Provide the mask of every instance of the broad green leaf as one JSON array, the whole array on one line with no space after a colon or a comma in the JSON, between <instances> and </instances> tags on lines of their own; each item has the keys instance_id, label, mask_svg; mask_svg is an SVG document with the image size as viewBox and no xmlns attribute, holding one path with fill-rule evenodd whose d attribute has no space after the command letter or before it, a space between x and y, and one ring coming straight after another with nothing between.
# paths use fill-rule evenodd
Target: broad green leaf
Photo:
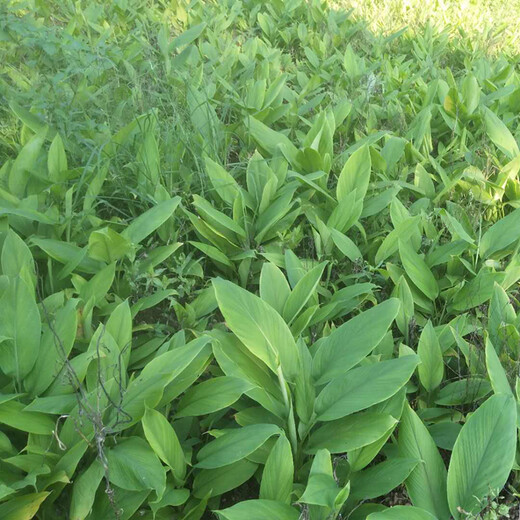
<instances>
[{"instance_id":1,"label":"broad green leaf","mask_svg":"<svg viewBox=\"0 0 520 520\"><path fill-rule=\"evenodd\" d=\"M291 323L309 300L312 297L327 264L327 262L322 262L313 268L300 279L287 299L283 311L283 318L289 323Z\"/></svg>"},{"instance_id":2,"label":"broad green leaf","mask_svg":"<svg viewBox=\"0 0 520 520\"><path fill-rule=\"evenodd\" d=\"M233 264L225 254L215 247L209 244L204 243L195 241L189 241L189 244L195 247L201 251L213 260L228 267L234 268Z\"/></svg>"},{"instance_id":3,"label":"broad green leaf","mask_svg":"<svg viewBox=\"0 0 520 520\"><path fill-rule=\"evenodd\" d=\"M165 508L169 506L174 506L172 507L180 506L186 503L190 496L190 490L183 488L177 489L169 482L167 482L166 490L161 499L149 503L150 507L155 515L159 509Z\"/></svg>"},{"instance_id":4,"label":"broad green leaf","mask_svg":"<svg viewBox=\"0 0 520 520\"><path fill-rule=\"evenodd\" d=\"M479 104L481 95L481 91L480 87L476 78L472 73L468 73L462 83L462 87L461 91L463 96L465 106L468 114L472 114L475 111Z\"/></svg>"},{"instance_id":5,"label":"broad green leaf","mask_svg":"<svg viewBox=\"0 0 520 520\"><path fill-rule=\"evenodd\" d=\"M424 194L427 198L433 199L435 196L435 186L432 180L430 175L421 164L417 164L415 171L414 181L414 185L418 187Z\"/></svg>"},{"instance_id":6,"label":"broad green leaf","mask_svg":"<svg viewBox=\"0 0 520 520\"><path fill-rule=\"evenodd\" d=\"M95 274L104 267L103 263L90 258L86 256L86 250L80 248L72 243L56 240L37 237L32 237L31 242L37 245L43 251L53 259L63 264L73 264L72 270L76 270L80 272L91 274Z\"/></svg>"},{"instance_id":7,"label":"broad green leaf","mask_svg":"<svg viewBox=\"0 0 520 520\"><path fill-rule=\"evenodd\" d=\"M395 319L397 326L405 338L405 342L408 341L410 329L410 323L414 316L414 302L412 293L406 280L405 276L401 276L395 285L392 295L393 296L398 298L400 302L400 307L397 315Z\"/></svg>"},{"instance_id":8,"label":"broad green leaf","mask_svg":"<svg viewBox=\"0 0 520 520\"><path fill-rule=\"evenodd\" d=\"M129 240L109 227L106 227L92 232L89 237L88 248L88 255L93 259L109 263L119 260L133 249Z\"/></svg>"},{"instance_id":9,"label":"broad green leaf","mask_svg":"<svg viewBox=\"0 0 520 520\"><path fill-rule=\"evenodd\" d=\"M335 229L341 233L345 233L357 222L363 211L363 199L357 198L357 191L355 190L347 195L339 201L326 222L327 228Z\"/></svg>"},{"instance_id":10,"label":"broad green leaf","mask_svg":"<svg viewBox=\"0 0 520 520\"><path fill-rule=\"evenodd\" d=\"M438 393L434 403L445 406L454 406L463 404L472 403L484 397L490 393L492 389L490 384L487 380L476 377L469 377L471 378L463 379L450 383L443 387Z\"/></svg>"},{"instance_id":11,"label":"broad green leaf","mask_svg":"<svg viewBox=\"0 0 520 520\"><path fill-rule=\"evenodd\" d=\"M355 189L356 191L356 198L363 200L366 194L370 180L371 164L371 158L368 145L364 145L353 153L346 162L339 176L336 191L336 195L339 202Z\"/></svg>"},{"instance_id":12,"label":"broad green leaf","mask_svg":"<svg viewBox=\"0 0 520 520\"><path fill-rule=\"evenodd\" d=\"M293 485L294 473L294 467L292 454L290 444L285 435L280 435L273 447L268 457L262 474L262 478L260 488L260 499L272 500L288 504L290 504Z\"/></svg>"},{"instance_id":13,"label":"broad green leaf","mask_svg":"<svg viewBox=\"0 0 520 520\"><path fill-rule=\"evenodd\" d=\"M310 438L309 443L306 449L306 453L314 453L319 449L326 449L332 453L342 453L361 448L383 437L385 433L397 423L397 420L389 414L369 412L346 416L341 419L329 422L312 432Z\"/></svg>"},{"instance_id":14,"label":"broad green leaf","mask_svg":"<svg viewBox=\"0 0 520 520\"><path fill-rule=\"evenodd\" d=\"M313 364L313 374L318 384L327 383L335 377L345 373L367 356L382 340L396 316L400 305L398 299L392 298L354 317L335 330L322 341L314 357Z\"/></svg>"},{"instance_id":15,"label":"broad green leaf","mask_svg":"<svg viewBox=\"0 0 520 520\"><path fill-rule=\"evenodd\" d=\"M223 135L223 128L214 107L209 93L207 87L198 88L197 84L188 83L187 88L187 93L186 97L188 113L194 129L201 137L205 142L205 146L211 150L217 150L220 141Z\"/></svg>"},{"instance_id":16,"label":"broad green leaf","mask_svg":"<svg viewBox=\"0 0 520 520\"><path fill-rule=\"evenodd\" d=\"M132 335L132 320L130 307L128 301L124 301L117 306L112 312L105 326L106 331L111 334L115 341L121 352L130 354Z\"/></svg>"},{"instance_id":17,"label":"broad green leaf","mask_svg":"<svg viewBox=\"0 0 520 520\"><path fill-rule=\"evenodd\" d=\"M210 181L220 198L229 205L233 205L235 198L240 195L240 189L236 181L222 166L206 156L204 160L205 160L206 171L209 177Z\"/></svg>"},{"instance_id":18,"label":"broad green leaf","mask_svg":"<svg viewBox=\"0 0 520 520\"><path fill-rule=\"evenodd\" d=\"M463 240L470 244L474 244L474 240L466 231L460 222L453 216L445 210L441 209L439 213L444 223L450 232L453 236L454 242L459 237Z\"/></svg>"},{"instance_id":19,"label":"broad green leaf","mask_svg":"<svg viewBox=\"0 0 520 520\"><path fill-rule=\"evenodd\" d=\"M492 385L495 394L509 394L513 395L513 393L505 371L500 362L499 358L491 341L487 337L485 350L486 364L488 375Z\"/></svg>"},{"instance_id":20,"label":"broad green leaf","mask_svg":"<svg viewBox=\"0 0 520 520\"><path fill-rule=\"evenodd\" d=\"M218 515L221 520L275 520L299 520L301 511L286 504L274 501L258 499L256 500L248 500L242 501L229 508L223 510L213 511Z\"/></svg>"},{"instance_id":21,"label":"broad green leaf","mask_svg":"<svg viewBox=\"0 0 520 520\"><path fill-rule=\"evenodd\" d=\"M363 257L355 243L347 236L335 229L330 229L331 238L336 246L347 258L353 262Z\"/></svg>"},{"instance_id":22,"label":"broad green leaf","mask_svg":"<svg viewBox=\"0 0 520 520\"><path fill-rule=\"evenodd\" d=\"M495 283L489 307L488 316L487 331L491 342L498 353L501 353L504 347L504 339L501 333L504 325L513 324L516 322L516 313L505 290L499 284Z\"/></svg>"},{"instance_id":23,"label":"broad green leaf","mask_svg":"<svg viewBox=\"0 0 520 520\"><path fill-rule=\"evenodd\" d=\"M107 461L109 468L109 477L111 482L115 485L123 489L135 491L155 490L158 497L161 497L164 492L166 484L166 472L156 455L147 443L142 439L138 437L130 437L119 441L117 445L107 451Z\"/></svg>"},{"instance_id":24,"label":"broad green leaf","mask_svg":"<svg viewBox=\"0 0 520 520\"><path fill-rule=\"evenodd\" d=\"M46 414L37 412L25 411L25 405L17 401L9 401L0 404L0 424L4 424L12 428L26 432L41 435L50 435L55 427L55 421Z\"/></svg>"},{"instance_id":25,"label":"broad green leaf","mask_svg":"<svg viewBox=\"0 0 520 520\"><path fill-rule=\"evenodd\" d=\"M499 220L494 224L485 232L480 241L479 248L480 254L483 259L488 258L495 253L508 247L520 238L520 207Z\"/></svg>"},{"instance_id":26,"label":"broad green leaf","mask_svg":"<svg viewBox=\"0 0 520 520\"><path fill-rule=\"evenodd\" d=\"M177 482L183 482L186 472L186 465L185 456L175 431L164 415L157 411L150 408L147 408L141 421L146 439L157 456L166 464L170 467Z\"/></svg>"},{"instance_id":27,"label":"broad green leaf","mask_svg":"<svg viewBox=\"0 0 520 520\"><path fill-rule=\"evenodd\" d=\"M69 515L71 520L84 520L90 512L94 503L96 492L102 479L105 474L103 467L100 462L96 459L92 464L75 479L72 491L72 495Z\"/></svg>"},{"instance_id":28,"label":"broad green leaf","mask_svg":"<svg viewBox=\"0 0 520 520\"><path fill-rule=\"evenodd\" d=\"M520 151L517 143L515 139L504 123L500 119L496 114L486 107L483 107L484 117L487 133L489 137L498 148L510 159L511 159L520 154Z\"/></svg>"},{"instance_id":29,"label":"broad green leaf","mask_svg":"<svg viewBox=\"0 0 520 520\"><path fill-rule=\"evenodd\" d=\"M455 441L461 431L461 424L449 421L444 421L442 422L436 423L428 427L428 431L438 447L452 452Z\"/></svg>"},{"instance_id":30,"label":"broad green leaf","mask_svg":"<svg viewBox=\"0 0 520 520\"><path fill-rule=\"evenodd\" d=\"M282 271L274 264L270 262L267 262L263 264L260 276L259 290L261 299L270 305L281 315L282 315L285 304L291 292L290 287Z\"/></svg>"},{"instance_id":31,"label":"broad green leaf","mask_svg":"<svg viewBox=\"0 0 520 520\"><path fill-rule=\"evenodd\" d=\"M475 515L482 510L486 503L485 498L498 494L505 484L513 465L516 447L516 403L511 395L498 394L491 397L472 414L463 427L455 443L448 472L448 501L452 515L456 518L463 518L459 508Z\"/></svg>"},{"instance_id":32,"label":"broad green leaf","mask_svg":"<svg viewBox=\"0 0 520 520\"><path fill-rule=\"evenodd\" d=\"M141 420L145 412L146 406L153 407L159 403L165 387L173 380L180 375L185 368L192 362L203 349L208 348L211 341L210 336L202 336L184 346L166 352L156 357L145 366L138 377L130 382L123 396L121 407L133 419L128 422L119 423L119 429L127 428ZM116 414L112 414L112 420L116 421Z\"/></svg>"},{"instance_id":33,"label":"broad green leaf","mask_svg":"<svg viewBox=\"0 0 520 520\"><path fill-rule=\"evenodd\" d=\"M232 334L228 334L223 337L219 335L213 347L215 357L220 367L226 375L241 378L252 383L255 387L247 393L248 397L256 401L266 410L281 418L287 416L278 379L274 377L272 372L260 359L255 356ZM265 421L254 421L256 423Z\"/></svg>"},{"instance_id":34,"label":"broad green leaf","mask_svg":"<svg viewBox=\"0 0 520 520\"><path fill-rule=\"evenodd\" d=\"M274 193L278 182L276 176L270 167L268 161L261 156L256 150L250 159L247 166L246 179L247 187L249 194L253 196L257 207L261 205L262 199L264 199L264 204L270 201ZM259 209L261 213L266 207L261 207Z\"/></svg>"},{"instance_id":35,"label":"broad green leaf","mask_svg":"<svg viewBox=\"0 0 520 520\"><path fill-rule=\"evenodd\" d=\"M170 52L179 48L190 44L198 38L203 32L208 23L204 22L193 26L188 29L178 36L173 39L169 44L169 50Z\"/></svg>"},{"instance_id":36,"label":"broad green leaf","mask_svg":"<svg viewBox=\"0 0 520 520\"><path fill-rule=\"evenodd\" d=\"M199 461L196 467L207 469L212 469L228 465L242 459L252 453L266 442L271 437L280 433L280 429L276 426L272 424L259 424L240 428L228 430L221 436L210 442L201 448L198 453L197 457Z\"/></svg>"},{"instance_id":37,"label":"broad green leaf","mask_svg":"<svg viewBox=\"0 0 520 520\"><path fill-rule=\"evenodd\" d=\"M449 509L446 496L446 484L447 472L440 454L429 432L421 420L406 402L403 412L399 429L399 453L404 457L419 460L419 462L405 481L406 489L414 505L423 508L437 517L443 519L449 518Z\"/></svg>"},{"instance_id":38,"label":"broad green leaf","mask_svg":"<svg viewBox=\"0 0 520 520\"><path fill-rule=\"evenodd\" d=\"M414 235L418 229L419 216L407 217L395 225L395 229L390 232L385 238L377 251L375 258L375 263L379 264L398 251L400 240L405 240L409 237Z\"/></svg>"},{"instance_id":39,"label":"broad green leaf","mask_svg":"<svg viewBox=\"0 0 520 520\"><path fill-rule=\"evenodd\" d=\"M195 416L209 414L228 407L234 403L240 398L242 394L255 387L254 385L243 379L225 376L210 379L188 389L180 401L176 413L176 417L182 417Z\"/></svg>"},{"instance_id":40,"label":"broad green leaf","mask_svg":"<svg viewBox=\"0 0 520 520\"><path fill-rule=\"evenodd\" d=\"M3 339L0 343L0 358L3 373L16 379L20 385L33 367L39 355L41 327L40 316L32 287L28 286L21 277L17 277L9 280L8 286L0 300L0 332Z\"/></svg>"},{"instance_id":41,"label":"broad green leaf","mask_svg":"<svg viewBox=\"0 0 520 520\"><path fill-rule=\"evenodd\" d=\"M33 136L23 147L18 154L12 165L10 170L8 186L10 193L19 197L24 196L29 179L39 156L41 148L45 140L45 134L45 130Z\"/></svg>"},{"instance_id":42,"label":"broad green leaf","mask_svg":"<svg viewBox=\"0 0 520 520\"><path fill-rule=\"evenodd\" d=\"M27 412L40 412L44 414L67 414L71 412L78 403L77 395L72 394L65 394L67 395L38 397L23 409Z\"/></svg>"},{"instance_id":43,"label":"broad green leaf","mask_svg":"<svg viewBox=\"0 0 520 520\"><path fill-rule=\"evenodd\" d=\"M417 465L419 461L413 458L407 458L396 457L387 460L362 471L353 474L351 480L351 496L360 499L370 499L385 495L398 486L407 478Z\"/></svg>"},{"instance_id":44,"label":"broad green leaf","mask_svg":"<svg viewBox=\"0 0 520 520\"><path fill-rule=\"evenodd\" d=\"M394 506L394 507L378 512L371 513L366 519L367 520L437 520L437 518L427 511L423 509L411 506Z\"/></svg>"},{"instance_id":45,"label":"broad green leaf","mask_svg":"<svg viewBox=\"0 0 520 520\"><path fill-rule=\"evenodd\" d=\"M159 203L152 208L146 211L133 220L121 233L122 237L128 240L133 244L138 244L152 233L171 217L181 200L181 198L177 196Z\"/></svg>"},{"instance_id":46,"label":"broad green leaf","mask_svg":"<svg viewBox=\"0 0 520 520\"><path fill-rule=\"evenodd\" d=\"M443 379L444 371L444 366L443 357L439 342L431 321L428 321L421 334L419 341L417 352L420 358L421 362L418 368L419 379L426 391L430 393L440 385Z\"/></svg>"},{"instance_id":47,"label":"broad green leaf","mask_svg":"<svg viewBox=\"0 0 520 520\"><path fill-rule=\"evenodd\" d=\"M37 134L41 133L45 133L47 126L40 116L24 108L19 105L14 101L9 101L9 107L20 120L21 122ZM56 135L56 130L50 128L46 133L47 139L51 139Z\"/></svg>"},{"instance_id":48,"label":"broad green leaf","mask_svg":"<svg viewBox=\"0 0 520 520\"><path fill-rule=\"evenodd\" d=\"M489 300L493 296L494 285L504 280L505 272L496 272L490 271L484 267L478 272L476 277L465 283L463 287L457 291L452 301L452 307L454 311L464 311L480 305Z\"/></svg>"},{"instance_id":49,"label":"broad green leaf","mask_svg":"<svg viewBox=\"0 0 520 520\"><path fill-rule=\"evenodd\" d=\"M262 149L275 156L280 149L288 160L292 163L294 167L298 167L298 162L296 159L298 150L285 135L270 128L266 125L253 117L249 117L246 121L247 128L253 138Z\"/></svg>"},{"instance_id":50,"label":"broad green leaf","mask_svg":"<svg viewBox=\"0 0 520 520\"><path fill-rule=\"evenodd\" d=\"M230 282L219 278L212 281L218 303L227 325L252 353L263 361L275 372L280 364L285 376L289 379L293 379L296 373L298 365L298 352L297 347L289 328L279 314L269 305L256 296Z\"/></svg>"},{"instance_id":51,"label":"broad green leaf","mask_svg":"<svg viewBox=\"0 0 520 520\"><path fill-rule=\"evenodd\" d=\"M194 205L200 214L208 221L210 225L218 229L222 233L229 237L235 234L244 239L246 238L246 234L244 230L237 222L220 211L216 210L208 201L195 194L193 195ZM230 236L229 232L233 233Z\"/></svg>"},{"instance_id":52,"label":"broad green leaf","mask_svg":"<svg viewBox=\"0 0 520 520\"><path fill-rule=\"evenodd\" d=\"M0 505L0 517L3 520L30 520L36 515L42 503L50 493L48 492L42 492L38 493L32 493L16 497L1 504Z\"/></svg>"},{"instance_id":53,"label":"broad green leaf","mask_svg":"<svg viewBox=\"0 0 520 520\"><path fill-rule=\"evenodd\" d=\"M193 492L194 496L201 499L209 494L210 497L219 496L240 486L251 478L258 468L258 464L252 462L246 459L242 459L232 464L213 469L204 469L197 473L193 483Z\"/></svg>"},{"instance_id":54,"label":"broad green leaf","mask_svg":"<svg viewBox=\"0 0 520 520\"><path fill-rule=\"evenodd\" d=\"M86 303L95 306L101 302L111 288L115 275L115 263L113 263L108 265L98 272L89 280L81 286L79 293L82 300Z\"/></svg>"},{"instance_id":55,"label":"broad green leaf","mask_svg":"<svg viewBox=\"0 0 520 520\"><path fill-rule=\"evenodd\" d=\"M20 276L30 289L33 290L35 285L36 279L34 261L30 250L23 240L13 231L9 230L3 246L1 258L2 274L7 275L12 278Z\"/></svg>"},{"instance_id":56,"label":"broad green leaf","mask_svg":"<svg viewBox=\"0 0 520 520\"><path fill-rule=\"evenodd\" d=\"M54 318L50 318L52 325L52 329L47 322L44 325L38 355L34 366L30 373L24 378L24 388L34 396L42 394L51 384L56 377L73 347L77 332L77 320L78 314L76 308L77 304L77 300L69 300L66 305L58 310L55 314Z\"/></svg>"},{"instance_id":57,"label":"broad green leaf","mask_svg":"<svg viewBox=\"0 0 520 520\"><path fill-rule=\"evenodd\" d=\"M299 502L333 509L336 497L339 491L337 484L334 478L330 453L325 449L320 449L316 454L313 460L306 488L302 496L300 497Z\"/></svg>"},{"instance_id":58,"label":"broad green leaf","mask_svg":"<svg viewBox=\"0 0 520 520\"><path fill-rule=\"evenodd\" d=\"M50 180L57 183L65 181L67 180L66 173L68 169L67 159L62 139L59 134L56 134L49 148L47 160L48 174Z\"/></svg>"},{"instance_id":59,"label":"broad green leaf","mask_svg":"<svg viewBox=\"0 0 520 520\"><path fill-rule=\"evenodd\" d=\"M425 262L413 249L410 242L406 242L399 240L399 251L402 263L406 273L414 285L431 300L435 300L439 293L439 288L436 280L431 271Z\"/></svg>"},{"instance_id":60,"label":"broad green leaf","mask_svg":"<svg viewBox=\"0 0 520 520\"><path fill-rule=\"evenodd\" d=\"M398 392L401 387L405 385L413 373L419 361L418 355L408 355L403 357L355 368L345 374L334 379L321 391L316 400L315 408L318 420L325 421L330 421L341 418L358 411L362 410L387 399Z\"/></svg>"},{"instance_id":61,"label":"broad green leaf","mask_svg":"<svg viewBox=\"0 0 520 520\"><path fill-rule=\"evenodd\" d=\"M150 490L141 491L125 490L114 485L112 487L119 503L126 505L120 515L120 520L129 520L136 512L143 503L146 498L150 496ZM104 490L100 490L97 495L92 512L88 520L101 519L111 519L114 515L114 504L109 500L108 496Z\"/></svg>"}]
</instances>

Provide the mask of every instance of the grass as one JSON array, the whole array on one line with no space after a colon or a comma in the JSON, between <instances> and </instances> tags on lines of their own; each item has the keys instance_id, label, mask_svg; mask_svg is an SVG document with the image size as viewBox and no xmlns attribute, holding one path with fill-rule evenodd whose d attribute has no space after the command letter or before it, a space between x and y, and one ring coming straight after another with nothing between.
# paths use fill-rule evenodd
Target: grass
<instances>
[{"instance_id":1,"label":"grass","mask_svg":"<svg viewBox=\"0 0 520 520\"><path fill-rule=\"evenodd\" d=\"M516 55L520 54L520 22L518 11L520 5L504 0L490 0L485 2L477 0L337 0L332 4L339 8L353 9L354 15L361 20L366 20L373 31L388 34L396 32L405 27L413 34L422 33L426 25L430 24L447 33L453 38L459 40L468 40L484 49L490 54L495 56L501 53Z\"/></svg>"},{"instance_id":2,"label":"grass","mask_svg":"<svg viewBox=\"0 0 520 520\"><path fill-rule=\"evenodd\" d=\"M151 520L333 519L366 520L495 518L517 504L520 490L517 419L520 329L520 74L518 70L518 26L501 1L474 4L369 0L362 2L218 0L12 1L0 3L0 426L0 519Z\"/></svg>"}]
</instances>

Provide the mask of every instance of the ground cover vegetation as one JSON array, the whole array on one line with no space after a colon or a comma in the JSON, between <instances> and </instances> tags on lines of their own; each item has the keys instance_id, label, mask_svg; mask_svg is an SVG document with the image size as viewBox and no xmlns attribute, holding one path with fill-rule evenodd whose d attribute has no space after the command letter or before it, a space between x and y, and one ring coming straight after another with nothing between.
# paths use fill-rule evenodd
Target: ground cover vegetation
<instances>
[{"instance_id":1,"label":"ground cover vegetation","mask_svg":"<svg viewBox=\"0 0 520 520\"><path fill-rule=\"evenodd\" d=\"M0 4L0 517L4 520L198 519L245 520L405 519L427 520L515 518L520 486L518 439L520 316L520 152L519 147L520 75L513 45L492 56L478 41L427 25L414 32L370 33L365 22L340 6L314 1L33 1Z\"/></svg>"}]
</instances>

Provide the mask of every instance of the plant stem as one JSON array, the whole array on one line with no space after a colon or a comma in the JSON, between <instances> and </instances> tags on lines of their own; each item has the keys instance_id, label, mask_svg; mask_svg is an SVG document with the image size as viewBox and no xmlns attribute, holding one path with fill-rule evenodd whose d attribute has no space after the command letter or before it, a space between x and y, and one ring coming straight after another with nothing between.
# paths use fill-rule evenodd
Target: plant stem
<instances>
[{"instance_id":1,"label":"plant stem","mask_svg":"<svg viewBox=\"0 0 520 520\"><path fill-rule=\"evenodd\" d=\"M288 395L286 383L282 370L281 365L279 365L277 369L277 374L285 405L287 413L287 417L289 438L293 449L294 455L296 456L298 447L297 436L293 408Z\"/></svg>"}]
</instances>

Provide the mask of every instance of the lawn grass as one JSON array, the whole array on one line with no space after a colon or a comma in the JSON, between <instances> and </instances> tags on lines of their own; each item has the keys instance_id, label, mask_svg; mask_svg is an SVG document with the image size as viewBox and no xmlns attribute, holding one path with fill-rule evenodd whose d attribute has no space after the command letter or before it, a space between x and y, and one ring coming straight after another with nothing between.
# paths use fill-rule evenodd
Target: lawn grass
<instances>
[{"instance_id":1,"label":"lawn grass","mask_svg":"<svg viewBox=\"0 0 520 520\"><path fill-rule=\"evenodd\" d=\"M491 55L497 55L501 53L516 55L520 54L520 2L503 0L333 0L331 4L340 9L353 9L354 16L361 20L365 20L374 32L388 34L398 31L405 27L413 34L422 33L427 24L433 25L440 31L447 31L453 39L468 40L474 45L478 45Z\"/></svg>"}]
</instances>

